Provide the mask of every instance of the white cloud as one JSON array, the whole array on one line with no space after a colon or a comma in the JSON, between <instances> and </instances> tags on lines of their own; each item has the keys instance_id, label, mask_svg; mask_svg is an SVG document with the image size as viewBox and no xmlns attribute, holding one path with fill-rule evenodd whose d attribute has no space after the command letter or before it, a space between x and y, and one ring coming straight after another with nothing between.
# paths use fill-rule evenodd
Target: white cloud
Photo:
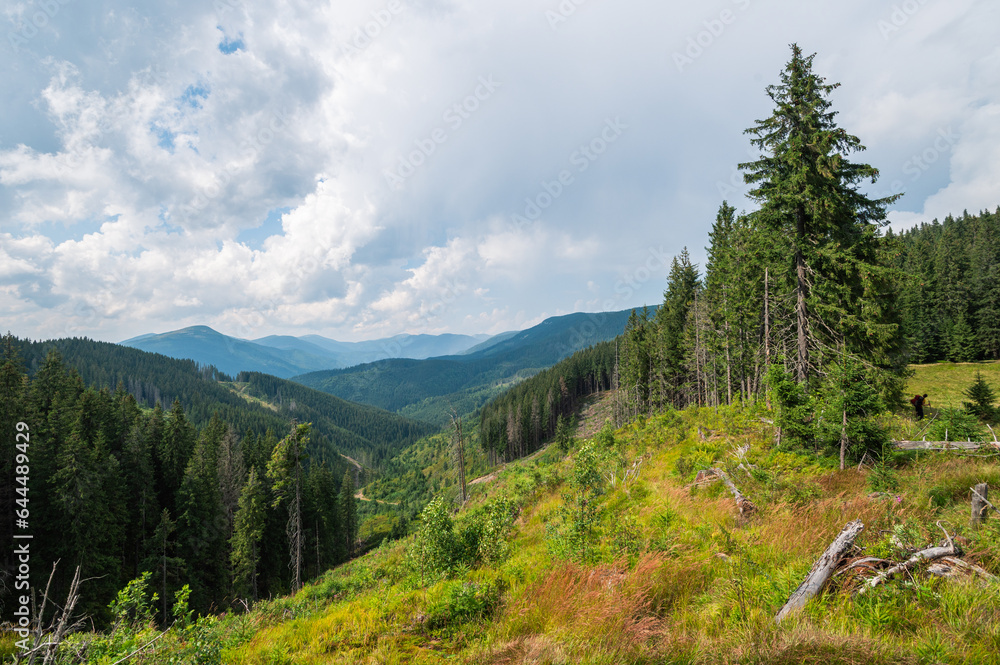
<instances>
[{"instance_id":1,"label":"white cloud","mask_svg":"<svg viewBox=\"0 0 1000 665\"><path fill-rule=\"evenodd\" d=\"M350 338L419 331L495 332L520 327L552 313L659 301L666 274L636 277L653 246L675 254L686 244L697 261L720 199L718 185L746 155L745 128L770 111L763 87L776 81L792 40L817 53L817 69L844 86L833 95L842 123L870 148L862 157L883 171L879 187L904 186L908 194L894 224L997 205L1000 54L992 34L1000 9L983 2L928 3L886 37L878 27L893 9L855 0L823 7L725 0L718 7L676 2L586 3L554 26L546 14L560 5L526 0L379 0L323 5L294 2L138 4L113 0L97 18L86 3L66 3L39 34L17 48L0 43L0 92L8 100L0 111L0 305L21 335L85 334L111 340L203 322L241 336L314 332ZM913 180L911 158L934 146L938 130L950 128L961 137ZM620 117L629 128L592 159L577 159L608 121ZM545 191L553 198L533 224L521 229L510 220ZM3 16L14 33L35 4L7 4ZM694 39L706 44L681 72L673 57ZM411 167L398 188L387 186L385 171L398 169L402 159ZM712 33L722 8L737 19ZM572 179L557 192L551 187L565 171ZM623 274L634 279L622 295Z\"/></svg>"}]
</instances>

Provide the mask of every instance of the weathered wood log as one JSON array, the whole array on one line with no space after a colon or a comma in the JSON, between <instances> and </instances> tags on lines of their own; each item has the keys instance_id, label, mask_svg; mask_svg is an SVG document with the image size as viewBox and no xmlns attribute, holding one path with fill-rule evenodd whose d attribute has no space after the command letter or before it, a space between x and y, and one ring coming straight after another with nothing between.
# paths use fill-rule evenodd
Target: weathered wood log
<instances>
[{"instance_id":1,"label":"weathered wood log","mask_svg":"<svg viewBox=\"0 0 1000 665\"><path fill-rule=\"evenodd\" d=\"M718 476L729 489L734 496L740 515L746 517L753 513L756 509L755 505L746 497L742 494L725 472L717 468L713 468L708 470Z\"/></svg>"},{"instance_id":2,"label":"weathered wood log","mask_svg":"<svg viewBox=\"0 0 1000 665\"><path fill-rule=\"evenodd\" d=\"M818 594L835 571L839 563L846 553L853 545L854 541L864 527L862 520L855 520L847 524L822 555L814 564L810 572L805 579L791 595L788 600L775 617L775 621L780 623L787 616L802 609L810 599Z\"/></svg>"},{"instance_id":3,"label":"weathered wood log","mask_svg":"<svg viewBox=\"0 0 1000 665\"><path fill-rule=\"evenodd\" d=\"M960 558L948 556L936 561L927 567L927 572L934 575L952 578L975 576L989 582L995 582L998 578L979 566L967 562Z\"/></svg>"},{"instance_id":4,"label":"weathered wood log","mask_svg":"<svg viewBox=\"0 0 1000 665\"><path fill-rule=\"evenodd\" d=\"M892 442L897 449L904 450L979 450L980 448L987 447L994 448L992 442L981 442L939 441L907 441L901 440Z\"/></svg>"},{"instance_id":5,"label":"weathered wood log","mask_svg":"<svg viewBox=\"0 0 1000 665\"><path fill-rule=\"evenodd\" d=\"M855 595L861 595L867 590L875 587L898 574L911 570L922 562L935 560L954 555L957 551L953 543L949 542L948 546L927 548L914 554L905 562L896 565L880 573L874 577L864 582L864 584L856 590Z\"/></svg>"},{"instance_id":6,"label":"weathered wood log","mask_svg":"<svg viewBox=\"0 0 1000 665\"><path fill-rule=\"evenodd\" d=\"M874 572L878 568L883 568L893 565L891 561L877 557L866 557L853 561L838 570L832 577L837 577L850 571L859 568L863 568Z\"/></svg>"},{"instance_id":7,"label":"weathered wood log","mask_svg":"<svg viewBox=\"0 0 1000 665\"><path fill-rule=\"evenodd\" d=\"M971 510L971 526L975 528L979 526L984 521L987 516L988 500L988 483L979 483L972 489Z\"/></svg>"}]
</instances>

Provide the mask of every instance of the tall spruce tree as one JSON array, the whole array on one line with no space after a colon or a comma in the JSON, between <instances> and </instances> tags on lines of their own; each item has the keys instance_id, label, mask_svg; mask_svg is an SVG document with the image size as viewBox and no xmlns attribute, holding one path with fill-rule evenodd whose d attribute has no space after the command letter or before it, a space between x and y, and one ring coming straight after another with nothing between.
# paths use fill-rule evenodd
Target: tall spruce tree
<instances>
[{"instance_id":1,"label":"tall spruce tree","mask_svg":"<svg viewBox=\"0 0 1000 665\"><path fill-rule=\"evenodd\" d=\"M265 490L262 482L258 477L256 468L251 467L247 481L240 493L238 511L236 512L234 532L231 541L231 563L233 570L235 592L240 596L256 601L258 597L258 573L260 558L260 543L263 536L266 519Z\"/></svg>"},{"instance_id":2,"label":"tall spruce tree","mask_svg":"<svg viewBox=\"0 0 1000 665\"><path fill-rule=\"evenodd\" d=\"M340 513L339 524L347 558L353 557L358 533L358 525L354 475L350 468L345 471L338 501L338 509Z\"/></svg>"},{"instance_id":3,"label":"tall spruce tree","mask_svg":"<svg viewBox=\"0 0 1000 665\"><path fill-rule=\"evenodd\" d=\"M288 517L286 528L289 543L290 567L293 573L292 590L297 592L302 586L303 529L302 516L303 493L305 477L304 462L307 457L306 449L309 439L310 425L293 423L292 431L275 446L266 471L273 482L273 490L275 494L274 508L284 503L287 507Z\"/></svg>"},{"instance_id":4,"label":"tall spruce tree","mask_svg":"<svg viewBox=\"0 0 1000 665\"><path fill-rule=\"evenodd\" d=\"M885 223L885 207L898 196L871 199L858 188L864 180L876 181L879 172L873 166L849 162L848 155L865 149L859 139L837 126L828 96L840 84L830 84L813 72L813 55L805 56L799 46L792 44L792 56L781 75L781 84L768 86L767 93L776 106L772 114L745 131L762 154L759 160L741 164L746 182L755 186L748 195L762 205L756 216L775 242L785 237L788 256L793 268L790 289L794 291L796 331L794 363L796 378L803 385L822 362L834 362L838 346L868 361L886 364L885 353L896 345L897 327L891 321L893 283L881 245L880 229Z\"/></svg>"}]
</instances>

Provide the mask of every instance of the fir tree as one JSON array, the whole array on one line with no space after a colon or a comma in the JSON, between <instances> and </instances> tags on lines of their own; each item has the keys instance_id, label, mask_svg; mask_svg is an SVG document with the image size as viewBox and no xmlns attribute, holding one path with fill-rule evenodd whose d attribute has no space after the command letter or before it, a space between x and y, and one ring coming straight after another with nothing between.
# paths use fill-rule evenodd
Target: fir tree
<instances>
[{"instance_id":1,"label":"fir tree","mask_svg":"<svg viewBox=\"0 0 1000 665\"><path fill-rule=\"evenodd\" d=\"M304 477L304 462L307 457L306 448L309 440L310 424L293 424L291 433L281 440L275 447L267 468L268 477L272 480L275 498L272 506L277 507L283 503L287 506L288 514L286 533L288 537L290 561L289 565L293 573L292 590L297 592L302 586L302 563L303 539L302 508Z\"/></svg>"},{"instance_id":2,"label":"fir tree","mask_svg":"<svg viewBox=\"0 0 1000 665\"><path fill-rule=\"evenodd\" d=\"M358 524L354 476L351 469L347 469L343 478L338 503L338 508L340 512L340 527L347 558L353 557L355 550L355 544L358 534Z\"/></svg>"},{"instance_id":3,"label":"fir tree","mask_svg":"<svg viewBox=\"0 0 1000 665\"><path fill-rule=\"evenodd\" d=\"M747 182L755 186L748 195L763 206L755 214L773 239L787 238L788 257L793 267L796 331L794 364L797 381L805 383L818 362L811 354L846 342L849 353L860 354L870 362L885 362L884 353L893 347L897 331L892 322L891 274L885 266L878 231L885 223L885 206L898 197L871 199L858 189L862 180L876 180L879 171L869 165L850 162L847 155L864 149L859 139L837 126L828 96L840 84L828 84L811 70L814 56L804 56L798 45L792 45L792 58L781 75L781 84L767 87L767 93L776 106L773 114L746 131L763 154L759 160L739 165Z\"/></svg>"},{"instance_id":4,"label":"fir tree","mask_svg":"<svg viewBox=\"0 0 1000 665\"><path fill-rule=\"evenodd\" d=\"M965 411L974 415L981 420L992 423L997 420L996 394L982 376L981 372L977 371L974 383L962 393L971 401L963 402Z\"/></svg>"},{"instance_id":5,"label":"fir tree","mask_svg":"<svg viewBox=\"0 0 1000 665\"><path fill-rule=\"evenodd\" d=\"M240 494L231 544L231 563L233 572L236 594L256 601L258 597L258 570L260 559L260 543L263 536L266 516L266 501L263 484L258 477L256 469L251 467L247 481Z\"/></svg>"}]
</instances>

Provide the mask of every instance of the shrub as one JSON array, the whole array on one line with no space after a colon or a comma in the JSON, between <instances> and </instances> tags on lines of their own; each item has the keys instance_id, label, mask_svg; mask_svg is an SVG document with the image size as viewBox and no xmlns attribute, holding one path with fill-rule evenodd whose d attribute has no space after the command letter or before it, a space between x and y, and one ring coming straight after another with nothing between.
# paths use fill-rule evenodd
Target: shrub
<instances>
[{"instance_id":1,"label":"shrub","mask_svg":"<svg viewBox=\"0 0 1000 665\"><path fill-rule=\"evenodd\" d=\"M457 582L450 585L441 598L430 606L426 626L431 629L452 629L469 622L486 618L492 615L500 605L505 586L501 580L494 580L485 583L467 582Z\"/></svg>"},{"instance_id":2,"label":"shrub","mask_svg":"<svg viewBox=\"0 0 1000 665\"><path fill-rule=\"evenodd\" d=\"M148 589L151 573L147 571L142 573L139 577L127 583L126 587L118 592L115 600L110 603L109 608L115 618L115 630L122 628L137 629L153 622L153 609L159 597L155 592L147 599Z\"/></svg>"},{"instance_id":3,"label":"shrub","mask_svg":"<svg viewBox=\"0 0 1000 665\"><path fill-rule=\"evenodd\" d=\"M966 440L979 441L985 439L986 431L975 415L966 411L949 408L943 408L939 412L937 417L928 429L927 436L928 440L935 440L962 441Z\"/></svg>"},{"instance_id":4,"label":"shrub","mask_svg":"<svg viewBox=\"0 0 1000 665\"><path fill-rule=\"evenodd\" d=\"M438 495L424 509L421 514L421 525L412 544L407 553L407 557L410 568L419 574L421 583L425 583L429 576L443 575L451 572L456 562L456 556L461 546L455 535L453 521L443 499Z\"/></svg>"}]
</instances>

